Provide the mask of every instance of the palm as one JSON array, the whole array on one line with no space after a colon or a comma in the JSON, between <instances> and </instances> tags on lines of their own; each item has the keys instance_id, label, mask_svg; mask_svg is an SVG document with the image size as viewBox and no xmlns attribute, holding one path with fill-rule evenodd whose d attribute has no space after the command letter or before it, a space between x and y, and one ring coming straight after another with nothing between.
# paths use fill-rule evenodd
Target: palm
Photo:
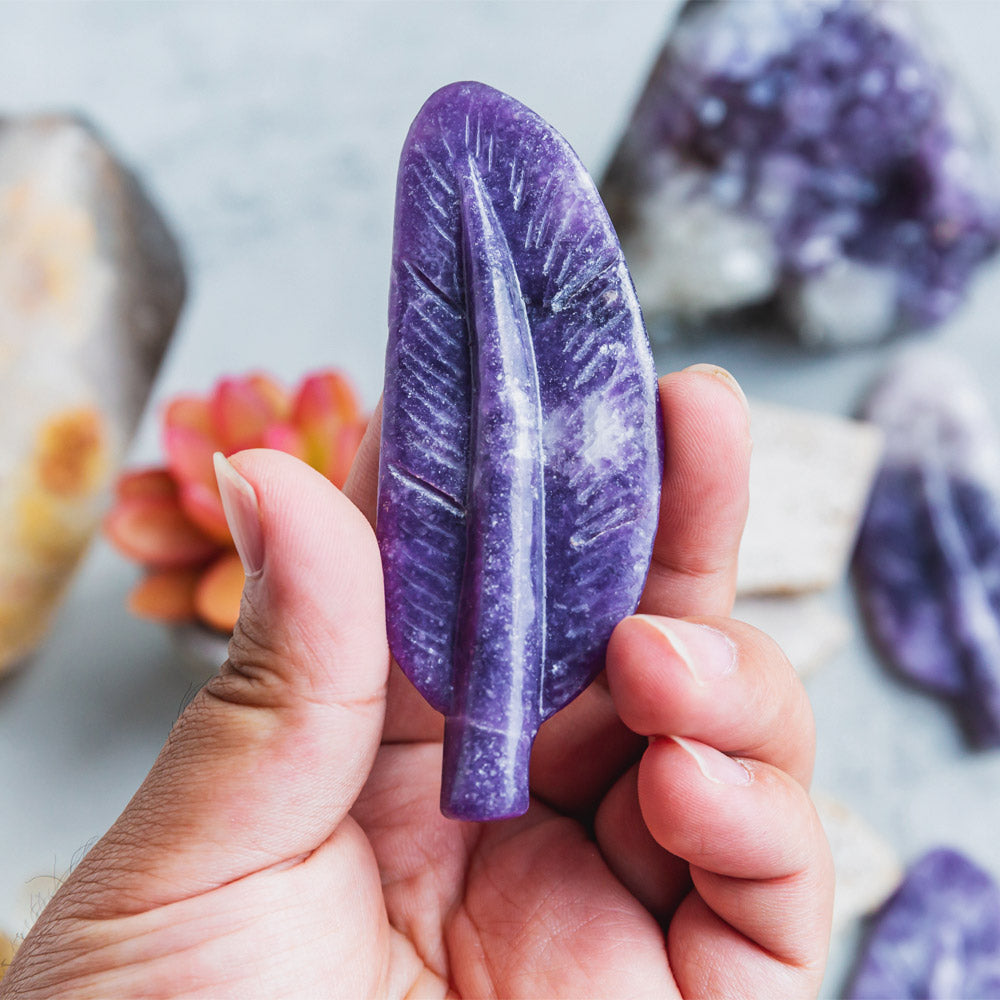
<instances>
[{"instance_id":1,"label":"palm","mask_svg":"<svg viewBox=\"0 0 1000 1000\"><path fill-rule=\"evenodd\" d=\"M596 810L580 796L558 809L535 800L525 817L491 825L456 824L443 818L438 805L441 746L431 740L384 745L354 814L369 837L381 873L387 918L391 926L411 944L412 952L402 951L398 957L412 964L423 963L428 975L468 996L580 995L581 988L595 995L621 995L625 983L634 983L627 995L657 988L661 996L667 974L662 933L656 919L617 879L591 835ZM609 700L606 692L594 691L589 701ZM594 770L590 789L599 798L595 780L604 768Z\"/></svg>"},{"instance_id":2,"label":"palm","mask_svg":"<svg viewBox=\"0 0 1000 1000\"><path fill-rule=\"evenodd\" d=\"M0 990L4 996L314 997L800 995L817 988L828 927L832 877L823 837L804 790L812 767L811 713L793 671L767 638L725 618L732 602L736 551L746 509L748 447L745 410L713 374L684 372L661 383L668 458L656 551L640 610L651 618L628 619L612 636L605 677L542 727L532 755L532 807L520 818L483 825L447 821L438 810L442 723L394 667L385 688L387 657L377 550L358 508L372 520L377 432L366 437L347 488L357 508L312 471L286 456L248 452L240 464L256 497L268 554L266 572L248 584L229 664L184 712L154 768L117 823L87 856L43 915ZM710 684L677 651L687 643L714 642L739 669ZM702 615L709 628L678 621ZM706 646L699 663L718 659Z\"/></svg>"}]
</instances>

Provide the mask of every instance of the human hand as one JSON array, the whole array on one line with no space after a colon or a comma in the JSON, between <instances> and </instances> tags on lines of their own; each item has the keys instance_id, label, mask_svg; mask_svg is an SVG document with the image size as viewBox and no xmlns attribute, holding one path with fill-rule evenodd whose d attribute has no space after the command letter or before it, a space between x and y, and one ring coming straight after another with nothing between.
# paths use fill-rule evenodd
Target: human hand
<instances>
[{"instance_id":1,"label":"human hand","mask_svg":"<svg viewBox=\"0 0 1000 1000\"><path fill-rule=\"evenodd\" d=\"M150 774L117 822L77 867L30 933L0 990L0 997L147 997L808 996L818 991L826 953L834 879L826 842L806 792L813 756L812 718L803 690L777 646L752 628L727 619L734 592L736 552L746 510L750 443L745 408L724 375L701 367L661 379L667 457L659 535L639 615L621 622L609 646L606 677L542 727L532 758L532 806L523 818L479 825L445 820L438 808L442 723L388 661L379 553L361 510L373 517L377 425L365 440L347 488L357 507L310 469L279 453L246 452L233 459L242 506L231 498L235 533L251 569L228 663L185 709Z\"/></svg>"}]
</instances>

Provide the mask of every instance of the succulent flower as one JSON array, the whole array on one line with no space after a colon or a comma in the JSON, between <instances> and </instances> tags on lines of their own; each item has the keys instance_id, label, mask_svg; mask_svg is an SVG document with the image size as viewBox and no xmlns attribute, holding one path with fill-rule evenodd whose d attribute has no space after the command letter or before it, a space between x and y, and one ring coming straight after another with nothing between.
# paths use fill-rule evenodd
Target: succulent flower
<instances>
[{"instance_id":1,"label":"succulent flower","mask_svg":"<svg viewBox=\"0 0 1000 1000\"><path fill-rule=\"evenodd\" d=\"M146 568L146 575L129 595L129 609L137 615L166 623L200 622L222 632L230 632L237 620L244 576L224 514L213 468L213 453L229 455L247 448L266 447L294 454L342 488L366 424L351 384L337 371L324 371L306 377L291 394L264 373L221 379L207 397L184 395L173 399L165 408L163 441L167 458L166 466L128 472L118 479L113 506L105 520L105 534L121 552Z\"/></svg>"}]
</instances>

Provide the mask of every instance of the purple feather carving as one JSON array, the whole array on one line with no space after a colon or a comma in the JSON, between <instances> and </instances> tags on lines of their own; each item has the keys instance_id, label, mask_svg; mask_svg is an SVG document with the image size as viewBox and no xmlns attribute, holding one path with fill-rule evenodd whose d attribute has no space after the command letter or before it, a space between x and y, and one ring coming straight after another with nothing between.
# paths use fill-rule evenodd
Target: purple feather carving
<instances>
[{"instance_id":1,"label":"purple feather carving","mask_svg":"<svg viewBox=\"0 0 1000 1000\"><path fill-rule=\"evenodd\" d=\"M390 645L400 665L429 703L446 716L442 810L451 817L480 820L520 814L527 808L529 751L540 723L583 690L601 668L612 627L636 607L648 569L659 506L662 448L655 374L639 306L615 235L592 181L567 143L538 116L511 98L480 83L458 83L434 93L415 119L404 146L398 176L377 524L384 565Z\"/></svg>"}]
</instances>

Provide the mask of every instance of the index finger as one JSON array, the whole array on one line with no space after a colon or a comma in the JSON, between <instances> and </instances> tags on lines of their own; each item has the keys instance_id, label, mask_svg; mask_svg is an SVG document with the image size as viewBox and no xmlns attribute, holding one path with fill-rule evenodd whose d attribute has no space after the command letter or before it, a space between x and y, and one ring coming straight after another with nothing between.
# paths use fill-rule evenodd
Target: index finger
<instances>
[{"instance_id":1,"label":"index finger","mask_svg":"<svg viewBox=\"0 0 1000 1000\"><path fill-rule=\"evenodd\" d=\"M640 613L679 617L698 615L729 615L735 595L737 556L749 502L748 484L751 444L748 408L744 394L731 374L716 365L699 364L660 379L660 395L664 421L665 463L659 523L647 584L639 608Z\"/></svg>"}]
</instances>

